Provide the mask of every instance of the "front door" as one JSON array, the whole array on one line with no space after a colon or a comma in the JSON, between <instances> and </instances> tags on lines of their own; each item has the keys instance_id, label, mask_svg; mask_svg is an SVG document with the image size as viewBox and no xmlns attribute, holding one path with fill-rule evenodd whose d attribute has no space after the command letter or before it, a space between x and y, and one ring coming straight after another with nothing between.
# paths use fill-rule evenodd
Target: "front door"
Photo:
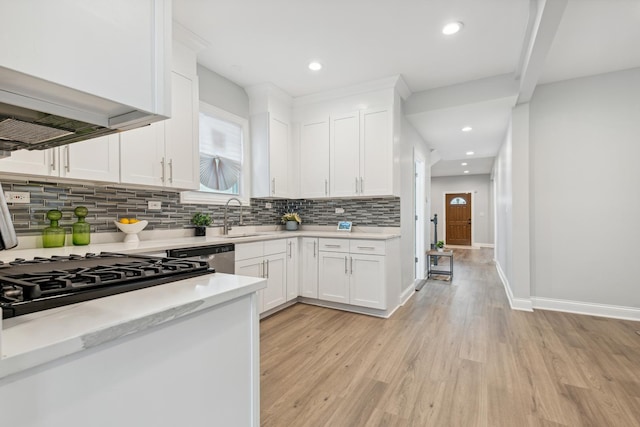
<instances>
[{"instance_id":1,"label":"front door","mask_svg":"<svg viewBox=\"0 0 640 427\"><path fill-rule=\"evenodd\" d=\"M471 193L458 193L456 194L446 194L446 244L453 245L471 246Z\"/></svg>"}]
</instances>

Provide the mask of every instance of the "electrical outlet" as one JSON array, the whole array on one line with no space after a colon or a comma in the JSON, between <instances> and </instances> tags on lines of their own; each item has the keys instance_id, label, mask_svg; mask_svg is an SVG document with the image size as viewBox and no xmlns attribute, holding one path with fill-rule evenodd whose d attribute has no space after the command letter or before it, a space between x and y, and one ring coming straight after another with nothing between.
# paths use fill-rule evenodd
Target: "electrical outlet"
<instances>
[{"instance_id":1,"label":"electrical outlet","mask_svg":"<svg viewBox=\"0 0 640 427\"><path fill-rule=\"evenodd\" d=\"M335 213L337 214L341 214L345 212L344 208L335 208Z\"/></svg>"},{"instance_id":2,"label":"electrical outlet","mask_svg":"<svg viewBox=\"0 0 640 427\"><path fill-rule=\"evenodd\" d=\"M148 201L148 209L151 210L161 210L161 202L159 201Z\"/></svg>"},{"instance_id":3,"label":"electrical outlet","mask_svg":"<svg viewBox=\"0 0 640 427\"><path fill-rule=\"evenodd\" d=\"M16 192L6 191L5 194L6 201L9 203L18 204L25 204L30 203L30 193L28 192Z\"/></svg>"},{"instance_id":4,"label":"electrical outlet","mask_svg":"<svg viewBox=\"0 0 640 427\"><path fill-rule=\"evenodd\" d=\"M265 208L267 209L271 209L272 207L272 203L268 202L266 203L265 204Z\"/></svg>"}]
</instances>

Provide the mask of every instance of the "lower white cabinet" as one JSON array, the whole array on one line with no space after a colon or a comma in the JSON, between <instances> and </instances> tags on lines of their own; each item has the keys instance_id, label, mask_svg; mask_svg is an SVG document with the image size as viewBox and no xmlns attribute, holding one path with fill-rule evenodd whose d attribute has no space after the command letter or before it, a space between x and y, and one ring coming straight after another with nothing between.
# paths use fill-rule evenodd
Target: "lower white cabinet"
<instances>
[{"instance_id":1,"label":"lower white cabinet","mask_svg":"<svg viewBox=\"0 0 640 427\"><path fill-rule=\"evenodd\" d=\"M318 238L304 237L301 240L301 255L300 278L300 295L305 297L318 299L318 276L319 256Z\"/></svg>"},{"instance_id":2,"label":"lower white cabinet","mask_svg":"<svg viewBox=\"0 0 640 427\"><path fill-rule=\"evenodd\" d=\"M387 309L386 296L385 241L349 240L349 239L321 239L319 241L319 264L318 299L378 309Z\"/></svg>"},{"instance_id":3,"label":"lower white cabinet","mask_svg":"<svg viewBox=\"0 0 640 427\"><path fill-rule=\"evenodd\" d=\"M286 301L290 301L297 298L299 294L299 290L300 274L298 238L291 238L287 240L286 267Z\"/></svg>"},{"instance_id":4,"label":"lower white cabinet","mask_svg":"<svg viewBox=\"0 0 640 427\"><path fill-rule=\"evenodd\" d=\"M236 244L235 274L253 277L267 278L267 287L258 292L259 298L259 308L261 313L267 311L280 305L287 301L287 279L286 275L287 271L286 259L287 253L287 241L283 239L278 240Z\"/></svg>"}]
</instances>

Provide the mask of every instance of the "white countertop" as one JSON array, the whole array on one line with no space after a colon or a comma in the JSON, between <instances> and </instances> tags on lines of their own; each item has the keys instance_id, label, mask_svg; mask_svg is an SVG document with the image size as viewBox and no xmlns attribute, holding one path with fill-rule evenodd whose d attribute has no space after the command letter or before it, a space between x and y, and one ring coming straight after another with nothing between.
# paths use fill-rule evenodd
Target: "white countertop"
<instances>
[{"instance_id":1,"label":"white countertop","mask_svg":"<svg viewBox=\"0 0 640 427\"><path fill-rule=\"evenodd\" d=\"M96 346L232 300L266 287L266 279L214 273L120 294L3 320L1 342L0 379L10 375Z\"/></svg>"}]
</instances>

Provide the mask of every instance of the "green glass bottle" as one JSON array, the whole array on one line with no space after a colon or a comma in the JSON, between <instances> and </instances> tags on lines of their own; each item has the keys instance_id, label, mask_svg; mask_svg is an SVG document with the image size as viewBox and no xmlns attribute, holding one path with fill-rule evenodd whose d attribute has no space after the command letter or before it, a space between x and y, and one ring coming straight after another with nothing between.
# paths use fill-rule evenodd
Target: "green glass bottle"
<instances>
[{"instance_id":1,"label":"green glass bottle","mask_svg":"<svg viewBox=\"0 0 640 427\"><path fill-rule=\"evenodd\" d=\"M58 225L58 221L62 218L62 213L58 210L49 210L47 213L47 217L50 221L50 226L45 228L43 231L43 247L47 248L56 247L60 247L64 246L65 242L66 233L64 229Z\"/></svg>"},{"instance_id":2,"label":"green glass bottle","mask_svg":"<svg viewBox=\"0 0 640 427\"><path fill-rule=\"evenodd\" d=\"M74 213L77 218L78 216L78 221L72 225L72 239L73 245L88 245L90 242L90 224L84 221L88 213L88 209L83 206L79 206L74 209Z\"/></svg>"}]
</instances>

